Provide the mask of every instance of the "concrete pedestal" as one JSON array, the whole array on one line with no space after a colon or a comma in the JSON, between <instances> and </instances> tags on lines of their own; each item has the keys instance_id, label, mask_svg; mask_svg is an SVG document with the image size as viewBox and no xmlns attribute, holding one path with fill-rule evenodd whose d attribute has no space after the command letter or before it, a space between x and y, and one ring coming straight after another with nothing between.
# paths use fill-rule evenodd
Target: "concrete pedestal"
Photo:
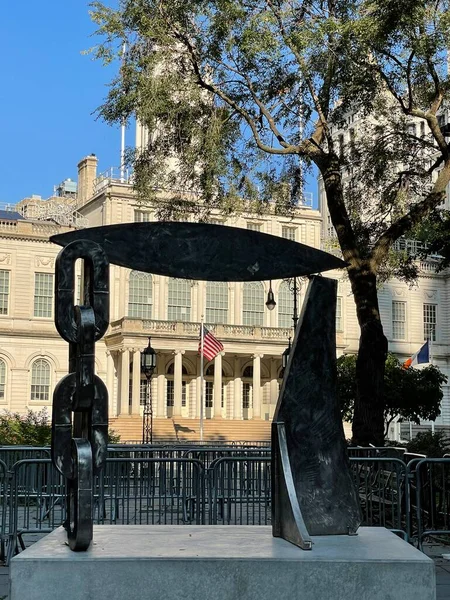
<instances>
[{"instance_id":1,"label":"concrete pedestal","mask_svg":"<svg viewBox=\"0 0 450 600\"><path fill-rule=\"evenodd\" d=\"M385 529L377 528L361 528L357 537L340 536L314 537L313 551L304 551L283 540L272 538L270 527L246 526L98 526L94 528L94 543L86 553L72 553L66 545L66 533L58 529L14 558L11 563L11 600L412 600L435 600L435 573L433 561Z\"/></svg>"}]
</instances>

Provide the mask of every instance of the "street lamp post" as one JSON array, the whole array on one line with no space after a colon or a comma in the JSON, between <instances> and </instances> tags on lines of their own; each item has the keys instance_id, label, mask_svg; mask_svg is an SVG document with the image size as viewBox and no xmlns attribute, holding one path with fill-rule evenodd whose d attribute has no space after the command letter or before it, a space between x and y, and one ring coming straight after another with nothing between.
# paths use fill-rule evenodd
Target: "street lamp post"
<instances>
[{"instance_id":1,"label":"street lamp post","mask_svg":"<svg viewBox=\"0 0 450 600\"><path fill-rule=\"evenodd\" d=\"M293 329L294 337L296 331L298 320L298 280L296 276L291 280L287 280L290 290L293 294L293 314L292 318L293 322ZM266 307L271 311L275 308L276 304L274 294L272 288L272 282L270 281L268 294L266 302ZM287 349L283 352L282 357L282 364L283 372L286 367L288 360L291 347L291 339L289 336L289 344Z\"/></svg>"},{"instance_id":2,"label":"street lamp post","mask_svg":"<svg viewBox=\"0 0 450 600\"><path fill-rule=\"evenodd\" d=\"M151 339L149 336L148 341L148 346L141 353L140 359L141 373L145 375L147 381L146 386L146 391L143 416L143 428L142 441L144 444L153 443L153 410L151 394L151 378L154 372L156 365L156 353L151 344Z\"/></svg>"}]
</instances>

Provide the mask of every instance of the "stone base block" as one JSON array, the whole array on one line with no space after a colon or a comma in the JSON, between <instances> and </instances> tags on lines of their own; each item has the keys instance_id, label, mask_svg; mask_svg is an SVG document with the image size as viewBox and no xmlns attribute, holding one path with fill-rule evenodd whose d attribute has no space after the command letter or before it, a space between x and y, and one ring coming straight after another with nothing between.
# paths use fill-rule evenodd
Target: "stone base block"
<instances>
[{"instance_id":1,"label":"stone base block","mask_svg":"<svg viewBox=\"0 0 450 600\"><path fill-rule=\"evenodd\" d=\"M313 551L304 551L283 540L272 538L270 527L259 526L98 526L94 528L94 541L88 552L72 553L66 545L66 533L58 529L14 558L10 565L11 600L324 600L435 600L435 573L433 561L383 528L361 528L356 537L340 536L314 537Z\"/></svg>"}]
</instances>

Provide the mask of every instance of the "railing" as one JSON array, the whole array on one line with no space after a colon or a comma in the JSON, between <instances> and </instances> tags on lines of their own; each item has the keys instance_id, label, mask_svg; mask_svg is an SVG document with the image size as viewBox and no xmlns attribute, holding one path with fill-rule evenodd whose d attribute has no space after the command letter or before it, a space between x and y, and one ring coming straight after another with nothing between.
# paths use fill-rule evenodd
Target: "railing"
<instances>
[{"instance_id":1,"label":"railing","mask_svg":"<svg viewBox=\"0 0 450 600\"><path fill-rule=\"evenodd\" d=\"M111 322L111 332L117 332L123 329L137 331L148 331L165 333L168 332L173 332L190 335L197 338L199 334L200 323L195 322L179 321L180 322L154 319L142 319L131 317L125 317L117 321ZM231 338L248 339L261 338L273 340L285 340L291 335L292 331L290 328L282 327L264 327L244 325L212 324L205 324L215 335L225 339Z\"/></svg>"},{"instance_id":2,"label":"railing","mask_svg":"<svg viewBox=\"0 0 450 600\"><path fill-rule=\"evenodd\" d=\"M124 184L129 185L132 181L132 177L131 173L129 169L123 169L123 170L119 167L111 167L99 175L94 181L94 194L96 194L106 187L111 184Z\"/></svg>"},{"instance_id":3,"label":"railing","mask_svg":"<svg viewBox=\"0 0 450 600\"><path fill-rule=\"evenodd\" d=\"M94 479L94 521L98 524L179 524L268 525L271 521L271 471L270 448L243 446L192 447L186 446L115 445L111 447L104 471ZM450 458L432 459L403 454L403 460L391 455L394 451L401 453L403 448L349 448L351 469L361 506L362 525L387 527L410 541L416 540L419 549L428 535L450 536ZM3 458L0 462L0 528L1 558L8 563L14 553L25 548L25 535L49 532L63 523L66 517L64 480L52 465L47 448L0 448ZM45 458L28 458L34 454Z\"/></svg>"}]
</instances>

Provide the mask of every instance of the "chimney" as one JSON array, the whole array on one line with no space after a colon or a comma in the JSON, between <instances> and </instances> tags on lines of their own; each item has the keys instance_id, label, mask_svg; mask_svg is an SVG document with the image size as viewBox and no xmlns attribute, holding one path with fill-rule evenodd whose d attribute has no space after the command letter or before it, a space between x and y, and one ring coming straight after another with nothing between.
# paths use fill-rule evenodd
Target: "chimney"
<instances>
[{"instance_id":1,"label":"chimney","mask_svg":"<svg viewBox=\"0 0 450 600\"><path fill-rule=\"evenodd\" d=\"M78 165L77 205L80 206L84 205L93 195L94 191L94 182L97 176L97 168L98 160L95 154L91 154L80 161Z\"/></svg>"}]
</instances>

